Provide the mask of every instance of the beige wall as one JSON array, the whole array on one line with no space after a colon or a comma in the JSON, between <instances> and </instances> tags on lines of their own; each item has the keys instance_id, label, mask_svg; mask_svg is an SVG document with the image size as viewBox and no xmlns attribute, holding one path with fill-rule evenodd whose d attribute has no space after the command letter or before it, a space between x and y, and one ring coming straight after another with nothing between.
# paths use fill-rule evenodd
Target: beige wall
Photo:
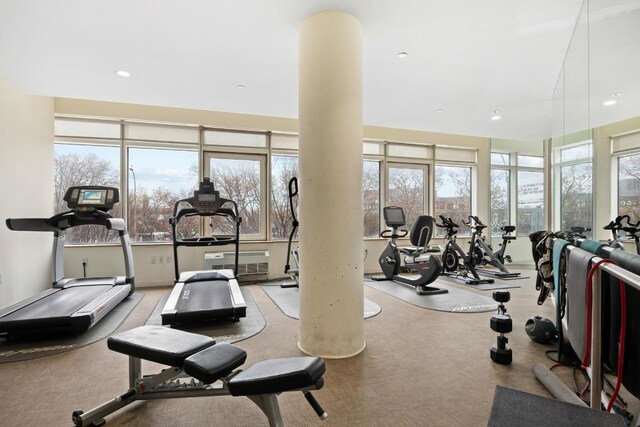
<instances>
[{"instance_id":1,"label":"beige wall","mask_svg":"<svg viewBox=\"0 0 640 427\"><path fill-rule=\"evenodd\" d=\"M9 231L3 222L10 217L50 217L53 212L54 185L53 180L53 124L54 104L52 98L31 96L0 80L0 183L0 218L2 222L0 226L0 307L4 307L37 293L51 286L51 260L53 235L49 233L23 232Z\"/></svg>"}]
</instances>

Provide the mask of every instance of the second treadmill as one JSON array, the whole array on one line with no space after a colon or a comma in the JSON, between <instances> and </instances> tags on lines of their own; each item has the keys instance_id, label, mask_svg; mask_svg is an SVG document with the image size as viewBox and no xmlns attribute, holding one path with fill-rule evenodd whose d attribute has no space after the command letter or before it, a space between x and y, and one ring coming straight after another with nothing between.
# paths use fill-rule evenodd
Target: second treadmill
<instances>
[{"instance_id":1,"label":"second treadmill","mask_svg":"<svg viewBox=\"0 0 640 427\"><path fill-rule=\"evenodd\" d=\"M220 197L209 178L205 177L192 197L176 201L174 215L170 220L172 231L176 283L161 313L162 325L171 325L221 319L233 319L237 321L242 317L246 317L246 304L237 281L240 225L242 220L238 215L237 205L234 201ZM191 271L180 273L178 251L179 246L222 246L231 244L235 246L234 269ZM233 224L233 236L190 237L184 238L178 236L178 225L181 219L195 216L202 217L213 217L217 216L225 218Z\"/></svg>"}]
</instances>

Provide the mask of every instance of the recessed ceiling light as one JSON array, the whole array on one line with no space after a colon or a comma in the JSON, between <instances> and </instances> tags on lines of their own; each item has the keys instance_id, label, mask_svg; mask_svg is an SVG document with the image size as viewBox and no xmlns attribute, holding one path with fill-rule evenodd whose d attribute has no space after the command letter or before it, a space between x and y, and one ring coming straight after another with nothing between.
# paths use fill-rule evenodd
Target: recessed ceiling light
<instances>
[{"instance_id":1,"label":"recessed ceiling light","mask_svg":"<svg viewBox=\"0 0 640 427\"><path fill-rule=\"evenodd\" d=\"M242 84L238 84L237 87L239 89L244 89L246 86Z\"/></svg>"},{"instance_id":2,"label":"recessed ceiling light","mask_svg":"<svg viewBox=\"0 0 640 427\"><path fill-rule=\"evenodd\" d=\"M132 75L128 72L123 70L117 70L116 73L118 76L123 77L129 77Z\"/></svg>"},{"instance_id":3,"label":"recessed ceiling light","mask_svg":"<svg viewBox=\"0 0 640 427\"><path fill-rule=\"evenodd\" d=\"M501 119L501 116L496 114L495 113L492 117L491 115L491 120L496 121Z\"/></svg>"},{"instance_id":4,"label":"recessed ceiling light","mask_svg":"<svg viewBox=\"0 0 640 427\"><path fill-rule=\"evenodd\" d=\"M611 106L616 104L617 102L616 100L610 99L612 100L608 100L604 102L603 103L604 106Z\"/></svg>"},{"instance_id":5,"label":"recessed ceiling light","mask_svg":"<svg viewBox=\"0 0 640 427\"><path fill-rule=\"evenodd\" d=\"M407 52L401 52L397 54L398 58L404 58L408 56Z\"/></svg>"},{"instance_id":6,"label":"recessed ceiling light","mask_svg":"<svg viewBox=\"0 0 640 427\"><path fill-rule=\"evenodd\" d=\"M438 109L434 111L437 113L441 113L445 110L441 109Z\"/></svg>"}]
</instances>

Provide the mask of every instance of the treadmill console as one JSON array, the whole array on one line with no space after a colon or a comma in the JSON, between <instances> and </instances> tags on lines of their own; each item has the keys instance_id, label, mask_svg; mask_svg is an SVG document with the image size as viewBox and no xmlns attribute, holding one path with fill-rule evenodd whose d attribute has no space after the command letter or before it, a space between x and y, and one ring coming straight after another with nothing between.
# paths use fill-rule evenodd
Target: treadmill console
<instances>
[{"instance_id":1,"label":"treadmill console","mask_svg":"<svg viewBox=\"0 0 640 427\"><path fill-rule=\"evenodd\" d=\"M215 190L212 182L211 182L209 177L204 177L204 180L199 185L199 189L195 191L192 202L193 207L199 210L205 210L205 211L218 209L220 205L220 199L219 192Z\"/></svg>"},{"instance_id":2,"label":"treadmill console","mask_svg":"<svg viewBox=\"0 0 640 427\"><path fill-rule=\"evenodd\" d=\"M75 186L69 188L63 199L67 202L67 206L71 209L80 211L94 209L100 210L105 212L111 209L119 200L119 191L116 187L94 186Z\"/></svg>"}]
</instances>

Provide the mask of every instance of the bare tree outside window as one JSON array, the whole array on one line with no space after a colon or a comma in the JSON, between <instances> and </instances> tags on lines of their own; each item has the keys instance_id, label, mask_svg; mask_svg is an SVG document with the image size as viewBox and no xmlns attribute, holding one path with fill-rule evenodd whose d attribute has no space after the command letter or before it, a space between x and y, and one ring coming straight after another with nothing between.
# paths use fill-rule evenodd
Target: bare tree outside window
<instances>
[{"instance_id":1,"label":"bare tree outside window","mask_svg":"<svg viewBox=\"0 0 640 427\"><path fill-rule=\"evenodd\" d=\"M438 215L442 215L453 220L452 221L460 226L458 233L460 235L470 235L470 228L463 226L463 221L467 222L469 214L471 216L471 167L444 166L435 166L435 202L436 220ZM444 236L444 230L440 228L436 230L437 236Z\"/></svg>"},{"instance_id":2,"label":"bare tree outside window","mask_svg":"<svg viewBox=\"0 0 640 427\"><path fill-rule=\"evenodd\" d=\"M377 161L364 160L363 165L363 204L364 238L374 238L379 236L380 230L380 163Z\"/></svg>"},{"instance_id":3,"label":"bare tree outside window","mask_svg":"<svg viewBox=\"0 0 640 427\"><path fill-rule=\"evenodd\" d=\"M593 222L592 217L593 208L592 201L592 175L591 162L564 166L561 167L561 230L570 230L573 226L591 228Z\"/></svg>"},{"instance_id":4,"label":"bare tree outside window","mask_svg":"<svg viewBox=\"0 0 640 427\"><path fill-rule=\"evenodd\" d=\"M509 189L510 171L502 169L491 169L491 180L490 184L491 188L491 224L491 236L499 236L503 233L500 229L500 226L510 224L510 204Z\"/></svg>"},{"instance_id":5,"label":"bare tree outside window","mask_svg":"<svg viewBox=\"0 0 640 427\"><path fill-rule=\"evenodd\" d=\"M640 154L635 154L618 158L618 215L629 215L632 222L636 222L640 221Z\"/></svg>"},{"instance_id":6,"label":"bare tree outside window","mask_svg":"<svg viewBox=\"0 0 640 427\"><path fill-rule=\"evenodd\" d=\"M260 234L261 190L261 164L260 160L246 159L212 158L210 162L211 179L216 189L220 192L220 196L234 201L238 204L239 215L242 219L241 234ZM234 233L233 225L222 218L213 217L212 234L228 235Z\"/></svg>"},{"instance_id":7,"label":"bare tree outside window","mask_svg":"<svg viewBox=\"0 0 640 427\"><path fill-rule=\"evenodd\" d=\"M55 199L55 212L59 213L69 210L63 198L68 188L80 185L97 185L119 187L119 147L109 146L66 144L56 143L54 150L55 160L54 165ZM95 244L116 242L118 238L117 233L108 231L105 227L96 225L86 225L69 229L66 234L66 241L71 244ZM122 217L121 204L117 203L109 213L116 217Z\"/></svg>"},{"instance_id":8,"label":"bare tree outside window","mask_svg":"<svg viewBox=\"0 0 640 427\"><path fill-rule=\"evenodd\" d=\"M424 214L424 194L425 176L423 168L393 167L388 167L388 206L399 206L404 210L406 222L406 228L409 230L419 215Z\"/></svg>"},{"instance_id":9,"label":"bare tree outside window","mask_svg":"<svg viewBox=\"0 0 640 427\"><path fill-rule=\"evenodd\" d=\"M287 240L293 226L289 203L288 184L291 178L298 175L298 157L294 156L274 155L271 158L272 171L271 176L271 238L274 240ZM297 212L297 205L298 197L294 198L294 208ZM297 233L293 238L297 240Z\"/></svg>"}]
</instances>

